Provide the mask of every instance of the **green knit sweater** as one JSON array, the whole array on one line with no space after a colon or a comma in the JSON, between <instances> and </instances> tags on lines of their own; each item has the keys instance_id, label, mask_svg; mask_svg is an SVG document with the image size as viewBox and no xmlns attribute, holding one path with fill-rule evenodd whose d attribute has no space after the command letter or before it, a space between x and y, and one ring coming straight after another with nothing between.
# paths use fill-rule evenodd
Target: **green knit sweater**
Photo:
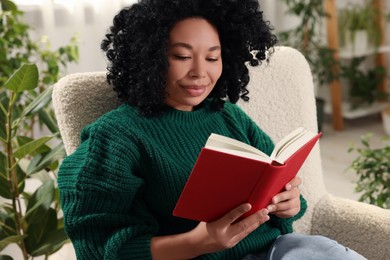
<instances>
[{"instance_id":1,"label":"green knit sweater","mask_svg":"<svg viewBox=\"0 0 390 260\"><path fill-rule=\"evenodd\" d=\"M270 154L274 146L269 137L237 106L227 102L223 111L213 112L206 106L193 112L188 112L169 109L162 117L142 117L135 108L124 104L117 109L106 114L92 124L84 128L81 135L81 144L76 151L65 159L60 168L58 180L66 231L73 243L78 259L151 259L150 241L153 236L169 235L188 231L197 226L196 222L178 218L172 216L173 209L202 147L212 132L228 136L250 144ZM306 209L306 201L301 196L301 212L291 219L280 219L271 215L271 220L261 226L233 248L223 251L198 257L198 259L239 259L250 253L265 251L279 235L292 232L292 222L302 216Z\"/></svg>"}]
</instances>

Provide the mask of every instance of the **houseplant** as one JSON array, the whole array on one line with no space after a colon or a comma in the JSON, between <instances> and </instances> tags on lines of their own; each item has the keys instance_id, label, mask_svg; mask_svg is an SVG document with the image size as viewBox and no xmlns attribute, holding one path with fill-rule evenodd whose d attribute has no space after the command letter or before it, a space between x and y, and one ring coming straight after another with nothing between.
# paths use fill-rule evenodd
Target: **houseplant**
<instances>
[{"instance_id":1,"label":"houseplant","mask_svg":"<svg viewBox=\"0 0 390 260\"><path fill-rule=\"evenodd\" d=\"M1 5L0 16L0 151L0 251L11 244L15 244L19 247L23 259L31 259L36 256L44 255L47 260L49 255L60 249L68 240L63 228L59 204L59 199L55 173L61 160L65 154L51 106L51 85L58 80L60 73L68 63L78 61L78 50L75 39L65 46L53 51L37 42L32 41L29 36L30 27L21 21L23 14L11 0L0 0ZM12 259L11 256L0 255L0 259ZM42 129L50 134L42 135ZM31 64L31 61L40 65ZM39 134L33 132L39 130Z\"/></svg>"},{"instance_id":2,"label":"houseplant","mask_svg":"<svg viewBox=\"0 0 390 260\"><path fill-rule=\"evenodd\" d=\"M321 30L324 21L327 17L322 1L290 0L281 0L287 5L287 13L294 15L300 19L300 21L298 25L292 29L280 32L278 36L280 43L287 46L291 46L299 50L305 57L309 63L315 78L320 85L328 83L338 76L336 71L328 68L335 68L335 61L333 57L334 50L328 48L327 44L324 40L324 36Z\"/></svg>"},{"instance_id":3,"label":"houseplant","mask_svg":"<svg viewBox=\"0 0 390 260\"><path fill-rule=\"evenodd\" d=\"M348 6L338 11L338 29L341 49L358 54L366 52L369 49L376 49L379 47L381 39L381 33L380 29L377 25L377 20L380 13L374 6L371 1L367 1L362 5L356 4L348 4Z\"/></svg>"},{"instance_id":4,"label":"houseplant","mask_svg":"<svg viewBox=\"0 0 390 260\"><path fill-rule=\"evenodd\" d=\"M363 70L360 66L364 61L366 57L360 57L356 58L353 58L347 65L343 65L341 71L341 76L348 81L349 85L349 100L350 108L353 109L366 105L371 105L374 101L379 99L384 100L387 98L387 94L381 91L378 87L383 80L386 76L386 71L384 67L378 66L369 69Z\"/></svg>"},{"instance_id":5,"label":"houseplant","mask_svg":"<svg viewBox=\"0 0 390 260\"><path fill-rule=\"evenodd\" d=\"M377 148L372 148L371 142L373 134L368 134L363 136L361 140L362 146L358 147L352 146L349 150L349 152L357 152L358 156L353 161L350 168L353 171L359 176L355 190L362 194L359 199L359 201L366 202L385 208L390 209L390 153L390 137L383 137L381 144L383 145Z\"/></svg>"}]
</instances>

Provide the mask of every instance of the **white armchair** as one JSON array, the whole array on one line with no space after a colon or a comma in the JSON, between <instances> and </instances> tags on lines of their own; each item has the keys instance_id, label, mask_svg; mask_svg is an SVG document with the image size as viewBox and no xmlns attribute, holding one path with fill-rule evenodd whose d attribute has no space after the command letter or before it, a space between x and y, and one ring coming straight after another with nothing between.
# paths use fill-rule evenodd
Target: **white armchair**
<instances>
[{"instance_id":1,"label":"white armchair","mask_svg":"<svg viewBox=\"0 0 390 260\"><path fill-rule=\"evenodd\" d=\"M302 168L299 174L303 181L301 188L302 193L308 202L308 210L304 217L295 223L295 231L310 234L320 234L332 238L364 255L369 259L390 259L390 210L385 210L378 207L330 195L325 189L322 172L319 144L315 148ZM276 47L269 63L264 62L260 67L249 67L251 79L249 87L250 102L240 102L241 107L276 141L300 125L316 132L317 127L315 101L312 77L309 66L303 55L294 49L287 47ZM53 93L53 102L60 130L67 154L72 153L79 144L79 136L82 128L95 120L103 114L117 107L119 103L116 98L116 94L106 82L105 72L75 73L62 78L55 86Z\"/></svg>"}]
</instances>

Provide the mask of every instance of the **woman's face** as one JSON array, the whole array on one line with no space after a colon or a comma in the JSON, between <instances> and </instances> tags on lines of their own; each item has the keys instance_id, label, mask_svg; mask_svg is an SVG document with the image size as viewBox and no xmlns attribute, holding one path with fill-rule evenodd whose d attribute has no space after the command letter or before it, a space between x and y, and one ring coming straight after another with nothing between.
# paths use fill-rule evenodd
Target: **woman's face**
<instances>
[{"instance_id":1,"label":"woman's face","mask_svg":"<svg viewBox=\"0 0 390 260\"><path fill-rule=\"evenodd\" d=\"M177 23L172 29L169 36L168 57L169 66L167 74L167 96L165 100L166 104L176 109L184 111L192 111L193 107L201 103L210 93L214 87L222 72L222 67L221 46L218 34L216 28L207 21L201 18L188 18Z\"/></svg>"}]
</instances>

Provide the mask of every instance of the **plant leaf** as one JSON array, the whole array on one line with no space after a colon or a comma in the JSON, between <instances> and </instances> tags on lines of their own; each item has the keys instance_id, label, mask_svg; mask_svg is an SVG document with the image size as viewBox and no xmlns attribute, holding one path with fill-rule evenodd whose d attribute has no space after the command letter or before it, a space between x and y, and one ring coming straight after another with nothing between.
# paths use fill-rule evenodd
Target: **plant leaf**
<instances>
[{"instance_id":1,"label":"plant leaf","mask_svg":"<svg viewBox=\"0 0 390 260\"><path fill-rule=\"evenodd\" d=\"M46 109L43 109L38 112L39 113L39 117L40 121L44 123L47 127L53 134L59 132L59 130L57 124L55 120Z\"/></svg>"},{"instance_id":2,"label":"plant leaf","mask_svg":"<svg viewBox=\"0 0 390 260\"><path fill-rule=\"evenodd\" d=\"M22 116L27 116L31 114L33 114L37 112L47 105L47 104L51 102L51 97L54 85L53 85L49 87L35 98L23 111L22 114Z\"/></svg>"},{"instance_id":3,"label":"plant leaf","mask_svg":"<svg viewBox=\"0 0 390 260\"><path fill-rule=\"evenodd\" d=\"M28 167L27 174L30 175L35 173L47 167L52 164L56 160L64 158L66 154L63 143L60 143L55 147L48 153L44 155L40 162L35 165L32 165L35 167Z\"/></svg>"},{"instance_id":4,"label":"plant leaf","mask_svg":"<svg viewBox=\"0 0 390 260\"><path fill-rule=\"evenodd\" d=\"M7 255L0 255L0 260L13 260L13 258L11 256Z\"/></svg>"},{"instance_id":5,"label":"plant leaf","mask_svg":"<svg viewBox=\"0 0 390 260\"><path fill-rule=\"evenodd\" d=\"M57 135L52 135L50 136L45 136L38 139L36 139L22 146L15 150L14 155L17 158L22 158L27 155L30 154L50 140Z\"/></svg>"},{"instance_id":6,"label":"plant leaf","mask_svg":"<svg viewBox=\"0 0 390 260\"><path fill-rule=\"evenodd\" d=\"M9 0L1 0L1 9L4 11L13 11L13 12L17 11L17 7L16 4Z\"/></svg>"},{"instance_id":7,"label":"plant leaf","mask_svg":"<svg viewBox=\"0 0 390 260\"><path fill-rule=\"evenodd\" d=\"M48 209L49 209L54 197L54 182L52 181L48 181L44 183L34 192L34 193L31 197L28 202L26 211L25 218L28 223L33 223L40 220L41 217L36 210L37 208L42 207L47 210Z\"/></svg>"},{"instance_id":8,"label":"plant leaf","mask_svg":"<svg viewBox=\"0 0 390 260\"><path fill-rule=\"evenodd\" d=\"M30 137L26 136L17 136L16 138L19 146L20 147L27 144L28 143L33 141L34 139ZM44 144L35 150L35 151L29 154L32 156L34 156L38 154L42 154L50 151L51 149L49 146Z\"/></svg>"},{"instance_id":9,"label":"plant leaf","mask_svg":"<svg viewBox=\"0 0 390 260\"><path fill-rule=\"evenodd\" d=\"M38 85L39 75L37 66L34 64L23 64L7 81L5 84L6 88L17 93L26 90L30 90L36 88Z\"/></svg>"},{"instance_id":10,"label":"plant leaf","mask_svg":"<svg viewBox=\"0 0 390 260\"><path fill-rule=\"evenodd\" d=\"M38 248L30 254L33 256L38 256L46 254L50 255L59 250L62 246L70 241L63 228L62 228L51 231L47 234L44 241L40 246L39 248Z\"/></svg>"},{"instance_id":11,"label":"plant leaf","mask_svg":"<svg viewBox=\"0 0 390 260\"><path fill-rule=\"evenodd\" d=\"M10 236L6 238L1 240L0 243L0 250L1 250L10 244L19 242L20 241L24 239L25 235L13 235L15 236Z\"/></svg>"},{"instance_id":12,"label":"plant leaf","mask_svg":"<svg viewBox=\"0 0 390 260\"><path fill-rule=\"evenodd\" d=\"M40 216L39 221L35 218L28 219L35 222L28 222L27 237L25 240L26 246L29 253L33 252L38 248L49 232L57 228L57 216L56 211L52 208L46 209L43 207L38 207L35 214Z\"/></svg>"}]
</instances>

